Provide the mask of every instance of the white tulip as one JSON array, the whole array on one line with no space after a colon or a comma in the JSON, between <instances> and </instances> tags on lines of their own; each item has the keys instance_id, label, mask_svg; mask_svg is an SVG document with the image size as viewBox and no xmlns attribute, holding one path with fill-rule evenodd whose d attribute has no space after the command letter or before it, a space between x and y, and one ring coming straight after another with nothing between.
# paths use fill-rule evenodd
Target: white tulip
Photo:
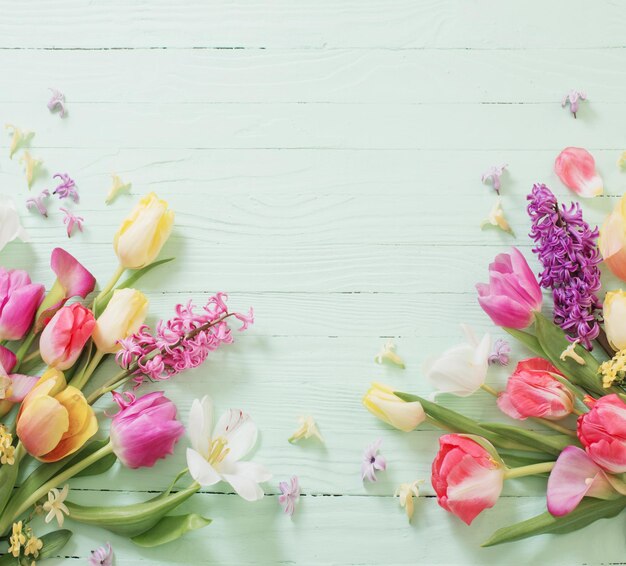
<instances>
[{"instance_id":1,"label":"white tulip","mask_svg":"<svg viewBox=\"0 0 626 566\"><path fill-rule=\"evenodd\" d=\"M0 196L0 251L10 242L18 238L23 241L28 241L28 235L22 225L14 202L11 198L4 196Z\"/></svg>"}]
</instances>

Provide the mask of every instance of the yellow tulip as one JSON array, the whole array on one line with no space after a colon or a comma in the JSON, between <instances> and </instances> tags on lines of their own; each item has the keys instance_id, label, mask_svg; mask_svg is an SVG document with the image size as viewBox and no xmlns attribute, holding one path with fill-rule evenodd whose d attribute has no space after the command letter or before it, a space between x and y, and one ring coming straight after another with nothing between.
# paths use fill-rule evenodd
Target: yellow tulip
<instances>
[{"instance_id":1,"label":"yellow tulip","mask_svg":"<svg viewBox=\"0 0 626 566\"><path fill-rule=\"evenodd\" d=\"M17 434L28 453L43 462L55 462L79 450L98 430L97 420L93 410L86 400L81 391L71 386L65 387L65 378L59 370L53 370L44 374L38 383L24 399L17 417Z\"/></svg>"},{"instance_id":2,"label":"yellow tulip","mask_svg":"<svg viewBox=\"0 0 626 566\"><path fill-rule=\"evenodd\" d=\"M422 405L418 402L406 402L394 394L393 388L383 384L377 383L373 383L363 399L364 406L373 414L380 419L394 427L405 432L409 432L413 430L425 420L426 416Z\"/></svg>"},{"instance_id":3,"label":"yellow tulip","mask_svg":"<svg viewBox=\"0 0 626 566\"><path fill-rule=\"evenodd\" d=\"M624 194L613 210L609 215L601 227L598 242L598 247L606 265L616 276L625 281L626 281L626 194Z\"/></svg>"},{"instance_id":4,"label":"yellow tulip","mask_svg":"<svg viewBox=\"0 0 626 566\"><path fill-rule=\"evenodd\" d=\"M148 299L139 291L127 288L115 290L111 299L104 311L97 320L92 336L94 342L101 353L115 353L121 348L117 342L135 333L144 322L148 307Z\"/></svg>"},{"instance_id":5,"label":"yellow tulip","mask_svg":"<svg viewBox=\"0 0 626 566\"><path fill-rule=\"evenodd\" d=\"M603 313L607 337L612 347L619 351L620 350L626 349L626 292L619 290L608 292L605 297L603 305Z\"/></svg>"},{"instance_id":6,"label":"yellow tulip","mask_svg":"<svg viewBox=\"0 0 626 566\"><path fill-rule=\"evenodd\" d=\"M141 199L137 206L123 222L114 237L114 248L122 267L129 269L139 269L150 264L155 260L169 236L173 227L174 217L173 211L169 210L167 202L159 199L155 193L150 193Z\"/></svg>"}]
</instances>

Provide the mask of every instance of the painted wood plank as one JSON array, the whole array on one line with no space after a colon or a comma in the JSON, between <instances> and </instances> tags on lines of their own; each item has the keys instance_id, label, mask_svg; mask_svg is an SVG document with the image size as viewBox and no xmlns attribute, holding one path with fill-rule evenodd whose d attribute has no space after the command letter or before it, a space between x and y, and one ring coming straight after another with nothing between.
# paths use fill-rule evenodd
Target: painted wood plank
<instances>
[{"instance_id":1,"label":"painted wood plank","mask_svg":"<svg viewBox=\"0 0 626 566\"><path fill-rule=\"evenodd\" d=\"M625 94L619 84L624 80L624 48L578 50L575 55L569 50L538 49L526 50L408 50L401 53L388 49L290 50L189 50L182 53L178 50L107 50L97 51L21 50L0 52L0 61L13 71L0 77L0 101L42 104L48 95L47 85L63 89L70 111L74 103L91 104L130 102L140 104L171 102L179 104L293 102L332 102L350 104L382 102L419 104L518 103L551 103L556 107L570 88L584 88L591 102L580 107L580 118L591 111L597 102L621 103Z\"/></svg>"},{"instance_id":2,"label":"painted wood plank","mask_svg":"<svg viewBox=\"0 0 626 566\"><path fill-rule=\"evenodd\" d=\"M392 5L381 0L335 2L331 0L299 2L296 6L287 0L275 0L261 4L251 1L233 3L222 0L187 0L182 4L171 4L164 0L124 2L117 0L106 5L86 4L77 0L64 0L53 7L41 1L24 4L3 3L0 33L0 46L7 48L127 48L131 47L286 48L302 47L324 49L339 47L415 49L467 48L488 49L500 47L516 48L537 47L579 49L583 47L623 47L623 15L619 4L605 0L596 2L592 11L584 0L571 0L565 10L560 3L547 3L536 0L503 4L492 0L482 0L469 4L461 0L421 1L396 0ZM28 21L29 33L23 33L21 25Z\"/></svg>"}]
</instances>

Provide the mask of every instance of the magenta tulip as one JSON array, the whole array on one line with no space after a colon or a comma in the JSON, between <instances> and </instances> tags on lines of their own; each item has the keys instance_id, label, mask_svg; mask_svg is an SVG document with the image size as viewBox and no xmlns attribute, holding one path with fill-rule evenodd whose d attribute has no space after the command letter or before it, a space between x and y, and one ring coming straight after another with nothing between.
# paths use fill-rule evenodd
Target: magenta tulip
<instances>
[{"instance_id":1,"label":"magenta tulip","mask_svg":"<svg viewBox=\"0 0 626 566\"><path fill-rule=\"evenodd\" d=\"M162 392L153 392L137 399L133 394L127 393L123 395L113 392L114 398L121 410L113 417L110 429L110 437L113 450L122 463L129 468L152 467L158 459L164 458L173 452L173 448L183 433L185 428L176 418L177 408Z\"/></svg>"},{"instance_id":2,"label":"magenta tulip","mask_svg":"<svg viewBox=\"0 0 626 566\"><path fill-rule=\"evenodd\" d=\"M35 332L40 332L50 321L56 312L66 303L69 298L77 296L83 298L93 291L96 281L93 275L86 269L70 254L61 248L55 248L51 255L51 267L56 275L56 281L37 312L36 319Z\"/></svg>"},{"instance_id":3,"label":"magenta tulip","mask_svg":"<svg viewBox=\"0 0 626 566\"><path fill-rule=\"evenodd\" d=\"M19 340L23 338L31 327L35 313L43 298L45 290L43 285L31 283L30 276L23 270L7 270L0 267L0 340Z\"/></svg>"},{"instance_id":4,"label":"magenta tulip","mask_svg":"<svg viewBox=\"0 0 626 566\"><path fill-rule=\"evenodd\" d=\"M479 283L475 286L478 292L478 302L495 324L499 326L518 329L524 329L532 324L534 312L540 311L542 302L542 294L538 283L526 260L519 250L512 248L510 254L498 254L489 267L489 284Z\"/></svg>"},{"instance_id":5,"label":"magenta tulip","mask_svg":"<svg viewBox=\"0 0 626 566\"><path fill-rule=\"evenodd\" d=\"M96 323L93 313L77 302L69 306L62 307L53 317L42 332L39 345L41 357L47 365L63 371L74 365L87 341L91 336Z\"/></svg>"},{"instance_id":6,"label":"magenta tulip","mask_svg":"<svg viewBox=\"0 0 626 566\"><path fill-rule=\"evenodd\" d=\"M0 375L5 374L11 373L17 362L16 355L10 350L4 346L0 345Z\"/></svg>"}]
</instances>

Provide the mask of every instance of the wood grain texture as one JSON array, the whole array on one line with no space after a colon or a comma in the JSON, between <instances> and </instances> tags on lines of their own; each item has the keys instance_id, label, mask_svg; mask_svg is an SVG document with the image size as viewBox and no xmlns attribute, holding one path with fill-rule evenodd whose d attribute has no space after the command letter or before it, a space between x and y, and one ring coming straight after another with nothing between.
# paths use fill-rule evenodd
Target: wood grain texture
<instances>
[{"instance_id":1,"label":"wood grain texture","mask_svg":"<svg viewBox=\"0 0 626 566\"><path fill-rule=\"evenodd\" d=\"M592 151L605 182L606 196L584 203L586 219L598 225L626 189L626 176L615 164L626 143L623 7L614 1L500 2L493 0L302 1L140 0L87 3L77 0L0 2L0 125L11 123L36 131L30 151L46 165L31 191L55 188L51 174L68 171L77 181L87 230L67 241L56 201L47 220L25 210L26 186L19 159L8 160L8 136L0 135L0 193L15 197L32 244L11 244L0 254L1 265L28 269L35 279L51 285L48 257L53 247L64 245L104 281L116 266L110 240L119 222L139 196L153 189L176 210L176 228L162 255L176 257L176 263L146 277L141 283L150 300L150 323L170 315L176 303L192 298L199 304L215 291L228 291L233 308L255 307L257 323L204 365L164 385L186 422L192 398L211 393L219 410L239 406L250 412L262 431L254 457L274 471L263 502L247 505L223 483L197 496L184 507L214 518L214 524L162 549L142 549L101 530L82 527L53 565L84 563L91 549L111 539L120 566L151 564L295 565L402 565L601 564L622 562L626 547L621 520L602 521L580 534L490 549L478 547L497 527L544 511L544 479L507 481L500 504L467 527L438 507L427 480L411 526L393 496L398 483L427 478L439 434L428 425L408 435L392 430L365 412L360 399L372 380L428 396L433 392L421 369L426 359L461 341L460 322L501 337L477 304L473 285L486 278L488 262L511 244L519 247L538 271L527 236L526 196L534 182L546 182L562 201L576 200L553 173L554 158L566 145L582 146ZM148 471L129 471L116 466L103 477L76 480L70 498L77 502L124 504L150 497L184 466L185 439L172 457ZM501 201L517 237L478 228L494 202L494 192L479 181L485 168L507 162ZM468 398L440 397L440 403L480 420L502 419L491 397L482 392ZM379 437L390 467L375 484L365 486L358 475L363 448ZM282 514L277 502L278 482L298 474L304 495L293 521ZM305 413L314 415L327 442L290 445L287 439ZM407 370L373 364L373 357L390 337L407 363ZM572 87L586 90L590 98L575 121L559 102ZM70 114L63 120L47 111L48 86L63 90ZM134 185L110 207L103 203L113 172ZM502 389L510 368L491 368L487 382ZM513 346L512 363L530 354L523 347ZM603 272L605 288L617 288L620 282ZM112 409L111 401L102 399L99 409ZM99 415L104 434L108 419Z\"/></svg>"}]
</instances>

